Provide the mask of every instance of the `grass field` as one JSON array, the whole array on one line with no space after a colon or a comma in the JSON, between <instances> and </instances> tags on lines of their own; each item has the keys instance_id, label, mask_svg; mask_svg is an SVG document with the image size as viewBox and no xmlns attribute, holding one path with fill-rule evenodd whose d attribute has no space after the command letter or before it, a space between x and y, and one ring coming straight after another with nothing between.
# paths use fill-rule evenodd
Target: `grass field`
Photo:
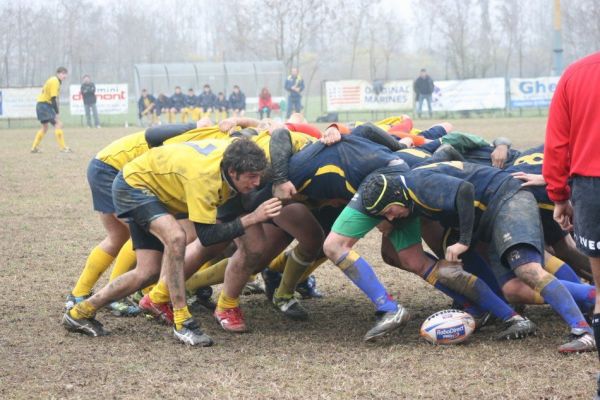
<instances>
[{"instance_id":1,"label":"grass field","mask_svg":"<svg viewBox=\"0 0 600 400\"><path fill-rule=\"evenodd\" d=\"M111 141L136 129L67 129L64 135L74 154L59 154L52 134L43 139L41 155L28 153L35 130L0 130L3 145L0 149L0 252L3 261L0 270L0 399L58 398L120 398L279 399L431 399L591 399L598 365L597 354L562 356L556 350L569 330L547 306L528 307L526 313L540 327L538 336L519 341L495 342L492 338L497 326L486 327L464 345L437 348L418 339L418 328L427 315L450 306L450 300L412 275L385 265L379 256L379 235L373 234L358 244L358 251L375 265L378 274L396 298L411 310L413 318L404 330L374 344L364 344L361 339L373 322L372 305L330 262L316 271L319 286L326 298L304 302L312 318L302 323L285 321L273 311L263 295L244 297L241 303L252 332L241 336L223 333L207 312L195 315L217 344L210 348L186 348L173 340L169 329L141 318L119 319L102 310L98 317L113 335L95 339L65 332L59 324L65 297L83 267L88 251L102 239L104 233L91 207L91 199L85 176L87 162L96 152ZM510 136L520 149L543 141L545 118L453 120L457 130L479 133L489 138L499 135ZM427 122L417 121L417 127L426 127Z\"/></svg>"}]
</instances>

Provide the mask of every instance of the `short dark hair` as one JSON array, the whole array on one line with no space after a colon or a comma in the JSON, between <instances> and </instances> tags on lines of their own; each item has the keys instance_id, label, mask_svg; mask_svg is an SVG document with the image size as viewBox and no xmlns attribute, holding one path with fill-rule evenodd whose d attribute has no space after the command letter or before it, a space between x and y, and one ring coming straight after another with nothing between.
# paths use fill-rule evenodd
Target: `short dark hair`
<instances>
[{"instance_id":1,"label":"short dark hair","mask_svg":"<svg viewBox=\"0 0 600 400\"><path fill-rule=\"evenodd\" d=\"M426 70L427 69L423 68L419 71L422 72L426 72Z\"/></svg>"},{"instance_id":2,"label":"short dark hair","mask_svg":"<svg viewBox=\"0 0 600 400\"><path fill-rule=\"evenodd\" d=\"M147 92L147 89L143 88L145 89L142 89L141 93L142 91L142 93Z\"/></svg>"},{"instance_id":3,"label":"short dark hair","mask_svg":"<svg viewBox=\"0 0 600 400\"><path fill-rule=\"evenodd\" d=\"M180 86L176 86L175 89L181 89L181 87Z\"/></svg>"},{"instance_id":4,"label":"short dark hair","mask_svg":"<svg viewBox=\"0 0 600 400\"><path fill-rule=\"evenodd\" d=\"M188 91L194 91L194 89L193 88L189 88Z\"/></svg>"},{"instance_id":5,"label":"short dark hair","mask_svg":"<svg viewBox=\"0 0 600 400\"><path fill-rule=\"evenodd\" d=\"M56 71L57 74L62 73L68 73L68 72L67 68L60 66L62 67L58 67Z\"/></svg>"},{"instance_id":6,"label":"short dark hair","mask_svg":"<svg viewBox=\"0 0 600 400\"><path fill-rule=\"evenodd\" d=\"M204 87L205 88L210 88L210 85L209 84L205 84Z\"/></svg>"},{"instance_id":7,"label":"short dark hair","mask_svg":"<svg viewBox=\"0 0 600 400\"><path fill-rule=\"evenodd\" d=\"M237 85L235 85L233 86L234 90L235 88L239 89L241 88Z\"/></svg>"},{"instance_id":8,"label":"short dark hair","mask_svg":"<svg viewBox=\"0 0 600 400\"><path fill-rule=\"evenodd\" d=\"M232 168L236 174L248 172L263 172L267 167L268 162L264 151L254 142L245 138L239 138L241 139L234 140L225 150L221 164L224 171L227 172Z\"/></svg>"},{"instance_id":9,"label":"short dark hair","mask_svg":"<svg viewBox=\"0 0 600 400\"><path fill-rule=\"evenodd\" d=\"M91 78L90 75L86 74L84 75L83 75L82 79L89 78Z\"/></svg>"}]
</instances>

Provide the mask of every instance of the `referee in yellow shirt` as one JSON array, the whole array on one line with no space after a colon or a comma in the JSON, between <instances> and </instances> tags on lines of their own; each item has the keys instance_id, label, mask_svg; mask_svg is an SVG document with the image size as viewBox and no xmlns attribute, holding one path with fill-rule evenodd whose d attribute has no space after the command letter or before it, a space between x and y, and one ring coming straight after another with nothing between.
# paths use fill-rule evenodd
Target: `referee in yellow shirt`
<instances>
[{"instance_id":1,"label":"referee in yellow shirt","mask_svg":"<svg viewBox=\"0 0 600 400\"><path fill-rule=\"evenodd\" d=\"M40 153L39 145L47 131L49 122L55 127L55 135L61 152L72 152L65 144L63 129L63 125L59 118L59 109L58 105L60 89L62 81L67 77L69 71L64 67L59 67L56 71L56 75L49 78L45 83L40 94L37 99L36 110L37 118L40 122L42 127L36 134L31 150L32 153Z\"/></svg>"}]
</instances>

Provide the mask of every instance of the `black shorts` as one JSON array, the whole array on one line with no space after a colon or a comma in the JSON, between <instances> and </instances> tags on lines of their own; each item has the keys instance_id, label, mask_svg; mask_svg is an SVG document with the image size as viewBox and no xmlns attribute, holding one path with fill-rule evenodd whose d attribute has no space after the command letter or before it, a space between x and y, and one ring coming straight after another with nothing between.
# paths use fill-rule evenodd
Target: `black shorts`
<instances>
[{"instance_id":1,"label":"black shorts","mask_svg":"<svg viewBox=\"0 0 600 400\"><path fill-rule=\"evenodd\" d=\"M491 228L491 241L489 245L489 257L490 265L497 280L502 284L507 281L507 275L511 275L511 269L508 263L504 258L506 252L512 247L518 245L528 245L536 249L542 256L542 261L544 252L542 223L540 217L536 200L531 192L524 190L520 190L515 194L501 206Z\"/></svg>"},{"instance_id":2,"label":"black shorts","mask_svg":"<svg viewBox=\"0 0 600 400\"><path fill-rule=\"evenodd\" d=\"M574 218L573 222L574 228L574 237L577 247L581 252L590 257L600 257L600 206L598 202L600 197L600 177L594 177L574 176L572 179L572 193L571 198L574 210Z\"/></svg>"},{"instance_id":3,"label":"black shorts","mask_svg":"<svg viewBox=\"0 0 600 400\"><path fill-rule=\"evenodd\" d=\"M56 113L52 105L44 102L38 102L36 105L36 110L37 118L42 124L46 123L50 123L55 126L56 122Z\"/></svg>"}]
</instances>

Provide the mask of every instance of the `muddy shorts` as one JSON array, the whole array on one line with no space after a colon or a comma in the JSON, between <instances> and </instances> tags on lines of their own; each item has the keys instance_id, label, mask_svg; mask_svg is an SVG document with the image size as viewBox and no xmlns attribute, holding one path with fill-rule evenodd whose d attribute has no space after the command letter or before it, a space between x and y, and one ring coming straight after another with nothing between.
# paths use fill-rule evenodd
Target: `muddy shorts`
<instances>
[{"instance_id":1,"label":"muddy shorts","mask_svg":"<svg viewBox=\"0 0 600 400\"><path fill-rule=\"evenodd\" d=\"M115 213L115 210L112 197L112 185L115 178L119 172L117 169L95 158L89 162L87 173L87 178L91 190L94 210L103 213L110 214Z\"/></svg>"}]
</instances>

